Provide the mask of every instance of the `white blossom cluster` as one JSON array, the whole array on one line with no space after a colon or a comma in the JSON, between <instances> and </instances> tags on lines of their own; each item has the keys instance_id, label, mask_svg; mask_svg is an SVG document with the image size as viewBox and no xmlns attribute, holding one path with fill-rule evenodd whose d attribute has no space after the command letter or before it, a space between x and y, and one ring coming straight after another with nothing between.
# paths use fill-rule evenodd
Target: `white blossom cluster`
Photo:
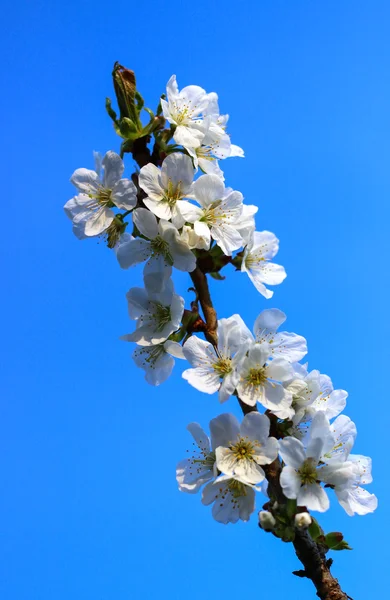
<instances>
[{"instance_id":1,"label":"white blossom cluster","mask_svg":"<svg viewBox=\"0 0 390 600\"><path fill-rule=\"evenodd\" d=\"M287 433L279 442L268 434L270 426L268 415L255 412L245 415L242 426L244 434L233 433L230 424L233 417L224 415L222 421L215 419L210 423L211 445L198 445L199 437L195 439L201 454L207 449L207 465L210 461L210 452L215 454L215 462L209 478L214 476L215 504L213 514L216 519L225 523L248 519L254 508L254 487L264 480L264 473L259 466L273 461L279 452L283 465L280 482L285 496L310 510L325 512L329 507L329 498L322 484L334 490L340 503L349 515L357 514L364 515L376 509L378 499L360 486L371 483L371 459L365 456L350 454L357 434L355 425L349 417L340 414L346 405L347 391L334 390L331 379L317 371L308 372L307 366L298 362L307 354L306 340L297 334L277 331L286 319L285 314L275 308L261 311L251 333L238 314L218 322L218 348L216 353L211 344L193 335L183 346L183 354L192 366L183 373L184 378L198 390L210 394L218 392L220 402L224 402L234 393L248 406L257 406L287 425ZM177 477L181 491L195 492L204 483L201 457L197 459L192 458L178 464ZM218 489L217 482L236 477L234 502ZM209 504L211 484L202 496L203 503ZM258 429L244 424L249 421L258 424ZM192 434L199 426L191 423L190 430ZM219 437L212 434L218 424Z\"/></svg>"},{"instance_id":2,"label":"white blossom cluster","mask_svg":"<svg viewBox=\"0 0 390 600\"><path fill-rule=\"evenodd\" d=\"M253 409L240 422L231 414L222 414L210 422L210 438L197 423L191 423L188 428L194 439L195 452L177 465L177 480L181 491L192 493L202 490L202 504L211 505L214 518L222 523L247 521L255 509L255 491L267 491L266 473L263 468L280 456L282 463L280 482L284 495L306 509L322 512L329 508L328 488L334 490L338 500L349 515L369 513L376 509L377 499L361 486L371 482L371 459L351 453L356 437L356 426L347 416L340 414L345 409L347 392L334 389L330 378L300 362L307 353L306 340L300 335L279 330L287 317L278 309L261 311L251 332L238 314L218 320L217 346L186 331L184 299L175 292L172 280L173 268L190 273L195 270L199 252L214 252L216 247L227 262L239 259L241 272L246 272L260 294L269 300L274 293L265 286L281 284L286 276L284 268L272 261L278 251L279 241L272 232L255 230L256 206L244 204L242 193L226 187L219 160L244 154L240 148L232 144L226 129L228 116L219 114L217 95L192 85L180 90L173 75L167 84L166 99L161 99L162 114L171 127L173 142L160 168L149 162L139 170L138 188L131 179L122 178L125 164L120 156L111 150L102 158L95 153L96 170L77 169L71 179L79 193L65 204L65 212L72 221L77 238L111 235L117 259L123 270L142 263L144 287L132 287L127 294L129 317L136 322L134 331L121 339L137 344L133 356L135 363L144 370L147 382L158 386L170 376L176 358L188 361L190 367L183 372L183 378L196 389L207 394L217 393L221 404L235 394L243 404ZM271 420L282 426L280 439L269 435ZM127 215L132 223L132 233L127 232ZM296 526L307 521L311 518L300 516Z\"/></svg>"}]
</instances>

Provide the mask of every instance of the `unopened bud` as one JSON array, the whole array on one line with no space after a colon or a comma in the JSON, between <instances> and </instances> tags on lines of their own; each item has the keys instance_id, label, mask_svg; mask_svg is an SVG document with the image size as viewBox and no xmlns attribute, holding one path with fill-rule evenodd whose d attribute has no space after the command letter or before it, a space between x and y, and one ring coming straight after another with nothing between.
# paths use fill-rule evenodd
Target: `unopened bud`
<instances>
[{"instance_id":1,"label":"unopened bud","mask_svg":"<svg viewBox=\"0 0 390 600\"><path fill-rule=\"evenodd\" d=\"M305 529L309 527L311 525L312 519L309 513L305 512L302 512L295 515L295 526L299 529Z\"/></svg>"},{"instance_id":2,"label":"unopened bud","mask_svg":"<svg viewBox=\"0 0 390 600\"><path fill-rule=\"evenodd\" d=\"M266 531L272 531L276 523L276 521L274 517L271 512L265 511L261 511L258 513L259 523L260 527Z\"/></svg>"}]
</instances>

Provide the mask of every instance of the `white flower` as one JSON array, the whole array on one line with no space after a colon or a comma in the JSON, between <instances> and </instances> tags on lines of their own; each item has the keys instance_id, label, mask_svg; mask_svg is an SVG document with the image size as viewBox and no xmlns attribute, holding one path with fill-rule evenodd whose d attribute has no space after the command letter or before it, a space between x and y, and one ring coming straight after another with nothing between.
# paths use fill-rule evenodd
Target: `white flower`
<instances>
[{"instance_id":1,"label":"white flower","mask_svg":"<svg viewBox=\"0 0 390 600\"><path fill-rule=\"evenodd\" d=\"M284 332L277 332L277 330L286 320L286 314L277 309L266 309L260 313L256 319L253 329L256 343L260 343L267 342L270 348L272 357L277 358L283 358L293 363L302 359L307 353L307 344L305 338L294 333Z\"/></svg>"},{"instance_id":2,"label":"white flower","mask_svg":"<svg viewBox=\"0 0 390 600\"><path fill-rule=\"evenodd\" d=\"M274 292L268 289L264 284L273 285L277 285L282 283L286 276L285 268L269 261L278 253L279 245L279 241L274 234L268 231L257 232L255 231L252 238L246 247L242 261L241 268L241 272L246 272L256 288L264 297L268 299L272 297Z\"/></svg>"},{"instance_id":3,"label":"white flower","mask_svg":"<svg viewBox=\"0 0 390 600\"><path fill-rule=\"evenodd\" d=\"M339 389L335 391L332 382L329 376L321 374L319 379L321 391L312 401L308 408L308 412L309 416L314 414L319 411L323 411L330 420L340 414L344 409L346 405L346 401L348 394L345 390Z\"/></svg>"},{"instance_id":4,"label":"white flower","mask_svg":"<svg viewBox=\"0 0 390 600\"><path fill-rule=\"evenodd\" d=\"M243 204L242 209L242 213L238 219L235 223L235 227L241 236L243 240L243 244L246 245L252 240L252 237L255 230L255 220L254 216L258 211L258 207L254 205L249 205Z\"/></svg>"},{"instance_id":5,"label":"white flower","mask_svg":"<svg viewBox=\"0 0 390 600\"><path fill-rule=\"evenodd\" d=\"M277 439L273 437L269 437L270 423L269 419L266 415L255 412L251 412L246 415L241 424L237 423L235 435L230 440L226 447L222 446L216 448L216 462L218 470L224 474L233 477L239 476L240 481L251 485L261 483L266 477L261 465L269 464L275 460L278 454L278 443Z\"/></svg>"},{"instance_id":6,"label":"white flower","mask_svg":"<svg viewBox=\"0 0 390 600\"><path fill-rule=\"evenodd\" d=\"M218 96L213 92L208 95L208 105L205 114L206 119L201 125L202 129L205 133L201 146L194 148L188 148L189 153L193 158L195 167L200 167L206 174L215 174L224 179L223 174L218 164L218 159L223 159L235 156L244 157L244 153L242 149L237 146L231 144L230 137L226 132L226 127L228 119L228 115L219 115ZM205 126L207 126L207 130L205 131Z\"/></svg>"},{"instance_id":7,"label":"white flower","mask_svg":"<svg viewBox=\"0 0 390 600\"><path fill-rule=\"evenodd\" d=\"M135 184L129 179L121 179L124 169L123 161L116 152L108 151L101 163L104 170L102 179L100 179L98 172L82 168L76 170L71 177L71 181L81 193L67 202L64 207L65 213L73 221L75 234L80 238L100 235L109 227L115 217L112 208L116 207L125 210L131 210L136 206L137 200ZM101 167L97 166L98 171Z\"/></svg>"},{"instance_id":8,"label":"white flower","mask_svg":"<svg viewBox=\"0 0 390 600\"><path fill-rule=\"evenodd\" d=\"M243 243L242 237L235 228L235 224L241 215L242 211L242 203L243 197L240 192L231 190L226 190L223 182L217 175L203 175L193 183L193 194L195 198L201 206L201 208L191 205L182 211L183 217L189 222L194 223L194 230L197 235L208 240L209 246L212 237L225 254L230 256L233 251L241 247Z\"/></svg>"},{"instance_id":9,"label":"white flower","mask_svg":"<svg viewBox=\"0 0 390 600\"><path fill-rule=\"evenodd\" d=\"M281 456L285 464L280 477L280 482L285 496L290 499L297 499L297 506L305 506L310 510L325 512L329 507L329 500L325 490L321 487L320 482L324 482L331 485L342 485L350 479L351 469L348 463L336 463L326 464L325 455L334 446L334 439L327 419L323 412L315 414L310 428L306 448L300 440L289 436L279 442Z\"/></svg>"},{"instance_id":10,"label":"white flower","mask_svg":"<svg viewBox=\"0 0 390 600\"><path fill-rule=\"evenodd\" d=\"M161 291L165 281L171 274L173 266L181 271L192 272L196 266L196 257L181 238L179 232L172 223L164 220L157 221L155 215L146 209L140 208L133 211L133 221L140 233L149 239L137 238L124 234L116 248L116 253L120 266L125 269L147 260L144 271L145 284L152 290L156 292Z\"/></svg>"},{"instance_id":11,"label":"white flower","mask_svg":"<svg viewBox=\"0 0 390 600\"><path fill-rule=\"evenodd\" d=\"M333 437L333 446L327 450L327 452L321 457L323 461L329 464L333 462L344 462L349 460L349 456L357 436L357 431L355 423L346 415L339 415L330 426L330 430Z\"/></svg>"},{"instance_id":12,"label":"white flower","mask_svg":"<svg viewBox=\"0 0 390 600\"><path fill-rule=\"evenodd\" d=\"M193 443L194 449L190 456L178 463L176 471L176 477L180 490L189 493L196 493L204 483L212 479L216 478L218 474L215 462L215 449L219 446L228 444L230 439L232 439L237 426L237 420L232 414L222 414L210 421L210 427L211 441L199 424L195 423L189 424L187 428L195 440Z\"/></svg>"},{"instance_id":13,"label":"white flower","mask_svg":"<svg viewBox=\"0 0 390 600\"><path fill-rule=\"evenodd\" d=\"M298 430L297 426L303 421L307 421L310 417L307 415L312 414L309 407L315 398L321 393L320 382L320 371L314 370L309 373L298 363L294 363L293 368L295 369L294 378L292 381L285 385L286 389L292 394L293 398L292 406L295 412L292 421L296 429L297 437L301 437L304 432L302 428ZM297 371L298 366L302 368L301 372Z\"/></svg>"},{"instance_id":14,"label":"white flower","mask_svg":"<svg viewBox=\"0 0 390 600\"><path fill-rule=\"evenodd\" d=\"M201 125L204 113L209 103L209 98L205 91L201 87L193 85L188 86L179 91L175 75L173 75L167 83L167 100L161 99L161 104L164 116L168 122L176 126L173 137L176 143L187 148L195 148L200 145L205 133L202 129Z\"/></svg>"},{"instance_id":15,"label":"white flower","mask_svg":"<svg viewBox=\"0 0 390 600\"><path fill-rule=\"evenodd\" d=\"M176 342L168 340L166 342L154 346L140 347L136 348L132 356L134 361L137 366L145 371L145 380L150 384L154 386L158 386L168 379L174 366L175 362L173 357L177 358L184 359L181 345Z\"/></svg>"},{"instance_id":16,"label":"white flower","mask_svg":"<svg viewBox=\"0 0 390 600\"><path fill-rule=\"evenodd\" d=\"M281 358L275 358L268 362L272 351L270 346L266 343L254 344L250 349L247 356L242 363L239 370L240 378L237 387L238 397L245 403L251 406L255 406L258 402L281 418L288 418L292 416L291 406L292 396L280 383L291 379L293 370L290 363Z\"/></svg>"},{"instance_id":17,"label":"white flower","mask_svg":"<svg viewBox=\"0 0 390 600\"><path fill-rule=\"evenodd\" d=\"M128 303L128 307L130 318L137 320L136 329L134 332L123 337L126 341L131 341L143 346L150 346L159 344L165 341L174 332L179 329L184 309L184 299L180 296L174 293L173 283L170 278L166 283L162 291L158 293L142 288L135 287L130 289L126 296Z\"/></svg>"},{"instance_id":18,"label":"white flower","mask_svg":"<svg viewBox=\"0 0 390 600\"><path fill-rule=\"evenodd\" d=\"M334 490L341 505L350 517L356 514L365 515L376 510L378 503L377 497L360 486L372 483L372 477L371 472L372 466L372 462L370 457L359 455L349 455L349 462L352 466L352 476L348 483L334 486Z\"/></svg>"},{"instance_id":19,"label":"white flower","mask_svg":"<svg viewBox=\"0 0 390 600\"><path fill-rule=\"evenodd\" d=\"M240 519L247 522L255 509L255 492L258 488L248 485L241 481L238 477L232 478L226 475L221 475L214 481L207 484L203 490L202 497L202 503L205 505L213 504L212 513L215 520L224 524L231 523L235 523Z\"/></svg>"},{"instance_id":20,"label":"white flower","mask_svg":"<svg viewBox=\"0 0 390 600\"><path fill-rule=\"evenodd\" d=\"M148 196L143 201L146 206L160 219L171 220L177 228L181 228L184 223L184 219L181 214L180 208L189 203L184 200L191 192L194 174L194 170L191 158L189 156L178 153L170 154L163 162L161 170L151 163L141 168L139 176L139 184Z\"/></svg>"},{"instance_id":21,"label":"white flower","mask_svg":"<svg viewBox=\"0 0 390 600\"><path fill-rule=\"evenodd\" d=\"M193 367L183 372L182 376L194 387L200 391L210 394L219 391L219 402L224 402L233 394L237 384L238 378L237 370L246 352L246 347L240 344L240 331L234 317L227 319L219 319L218 324L218 355L211 343L192 335L183 346L183 354Z\"/></svg>"},{"instance_id":22,"label":"white flower","mask_svg":"<svg viewBox=\"0 0 390 600\"><path fill-rule=\"evenodd\" d=\"M311 524L312 523L312 519L309 513L305 512L301 512L301 513L296 514L294 520L295 527L299 529L304 529L308 528Z\"/></svg>"}]
</instances>

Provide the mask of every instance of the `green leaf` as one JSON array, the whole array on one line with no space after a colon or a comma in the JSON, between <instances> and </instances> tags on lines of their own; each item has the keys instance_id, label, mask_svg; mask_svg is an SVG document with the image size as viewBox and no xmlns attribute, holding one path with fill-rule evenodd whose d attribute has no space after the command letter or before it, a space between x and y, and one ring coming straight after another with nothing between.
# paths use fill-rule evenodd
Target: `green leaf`
<instances>
[{"instance_id":1,"label":"green leaf","mask_svg":"<svg viewBox=\"0 0 390 600\"><path fill-rule=\"evenodd\" d=\"M227 277L223 276L218 272L211 272L209 273L212 278L216 280L225 280L226 278Z\"/></svg>"},{"instance_id":2,"label":"green leaf","mask_svg":"<svg viewBox=\"0 0 390 600\"><path fill-rule=\"evenodd\" d=\"M137 90L135 93L135 99L137 103L137 108L139 114L144 106L144 100L140 93Z\"/></svg>"},{"instance_id":3,"label":"green leaf","mask_svg":"<svg viewBox=\"0 0 390 600\"><path fill-rule=\"evenodd\" d=\"M343 541L343 534L339 532L332 532L325 535L325 542L328 547L332 549Z\"/></svg>"},{"instance_id":4,"label":"green leaf","mask_svg":"<svg viewBox=\"0 0 390 600\"><path fill-rule=\"evenodd\" d=\"M119 125L121 134L124 138L128 139L133 140L137 139L141 135L137 128L136 124L129 118L125 117L120 120Z\"/></svg>"},{"instance_id":5,"label":"green leaf","mask_svg":"<svg viewBox=\"0 0 390 600\"><path fill-rule=\"evenodd\" d=\"M107 97L106 100L105 104L106 110L111 119L115 122L117 121L117 115L115 111L113 110L112 106L111 99Z\"/></svg>"},{"instance_id":6,"label":"green leaf","mask_svg":"<svg viewBox=\"0 0 390 600\"><path fill-rule=\"evenodd\" d=\"M348 543L344 540L340 542L340 543L330 549L337 551L344 550L352 550L352 546L351 548Z\"/></svg>"},{"instance_id":7,"label":"green leaf","mask_svg":"<svg viewBox=\"0 0 390 600\"><path fill-rule=\"evenodd\" d=\"M152 110L147 107L143 107L145 111L149 114L150 118L153 119L155 118L155 116Z\"/></svg>"},{"instance_id":8,"label":"green leaf","mask_svg":"<svg viewBox=\"0 0 390 600\"><path fill-rule=\"evenodd\" d=\"M308 529L309 533L313 540L315 540L322 535L322 530L318 523L316 519L312 517L312 522Z\"/></svg>"},{"instance_id":9,"label":"green leaf","mask_svg":"<svg viewBox=\"0 0 390 600\"><path fill-rule=\"evenodd\" d=\"M129 118L141 129L141 124L139 120L139 115L136 105L135 107L136 89L136 81L134 72L124 67L117 62L115 62L113 73L112 73L115 92L120 112L120 119Z\"/></svg>"}]
</instances>

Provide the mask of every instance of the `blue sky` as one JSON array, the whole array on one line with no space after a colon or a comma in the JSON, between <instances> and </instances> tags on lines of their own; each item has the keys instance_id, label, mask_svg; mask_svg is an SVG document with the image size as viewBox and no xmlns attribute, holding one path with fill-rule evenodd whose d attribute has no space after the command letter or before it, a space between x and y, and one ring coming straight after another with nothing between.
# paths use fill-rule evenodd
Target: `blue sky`
<instances>
[{"instance_id":1,"label":"blue sky","mask_svg":"<svg viewBox=\"0 0 390 600\"><path fill-rule=\"evenodd\" d=\"M321 520L327 530L341 530L355 550L335 554L334 572L354 600L383 595L387 589L387 449L389 407L387 393L388 339L390 151L389 4L385 1L267 1L173 3L157 1L108 3L70 0L66 2L10 2L3 9L1 81L4 209L1 243L3 258L3 331L0 418L0 597L6 600L81 600L228 599L241 595L310 600L315 596L310 583L290 575L299 566L291 547L258 530L256 521L227 527L215 523L199 498L178 493L173 470L190 442L185 426L193 419L205 424L222 409L215 398L194 391L180 376L181 366L161 389L149 387L130 359L130 347L118 339L130 330L124 293L142 280L140 271L123 272L103 243L76 241L61 206L74 194L68 179L76 167L92 167L92 150L118 149L118 141L103 107L106 95L113 96L110 73L116 59L136 71L139 89L152 109L172 72L182 86L193 83L219 94L221 110L231 114L229 129L234 141L246 150L246 160L224 161L227 184L242 191L247 202L258 204L257 228L273 230L282 242L278 258L289 274L270 302L260 297L245 276L228 269L226 282L212 282L212 292L220 317L239 311L250 326L263 307L278 307L288 314L287 328L308 338L310 366L330 375L336 386L350 391L347 413L358 424L357 452L374 456L374 483L371 487L381 501L375 516L348 518L335 502ZM184 295L188 278L179 276L176 285ZM232 399L222 410L238 412Z\"/></svg>"}]
</instances>

